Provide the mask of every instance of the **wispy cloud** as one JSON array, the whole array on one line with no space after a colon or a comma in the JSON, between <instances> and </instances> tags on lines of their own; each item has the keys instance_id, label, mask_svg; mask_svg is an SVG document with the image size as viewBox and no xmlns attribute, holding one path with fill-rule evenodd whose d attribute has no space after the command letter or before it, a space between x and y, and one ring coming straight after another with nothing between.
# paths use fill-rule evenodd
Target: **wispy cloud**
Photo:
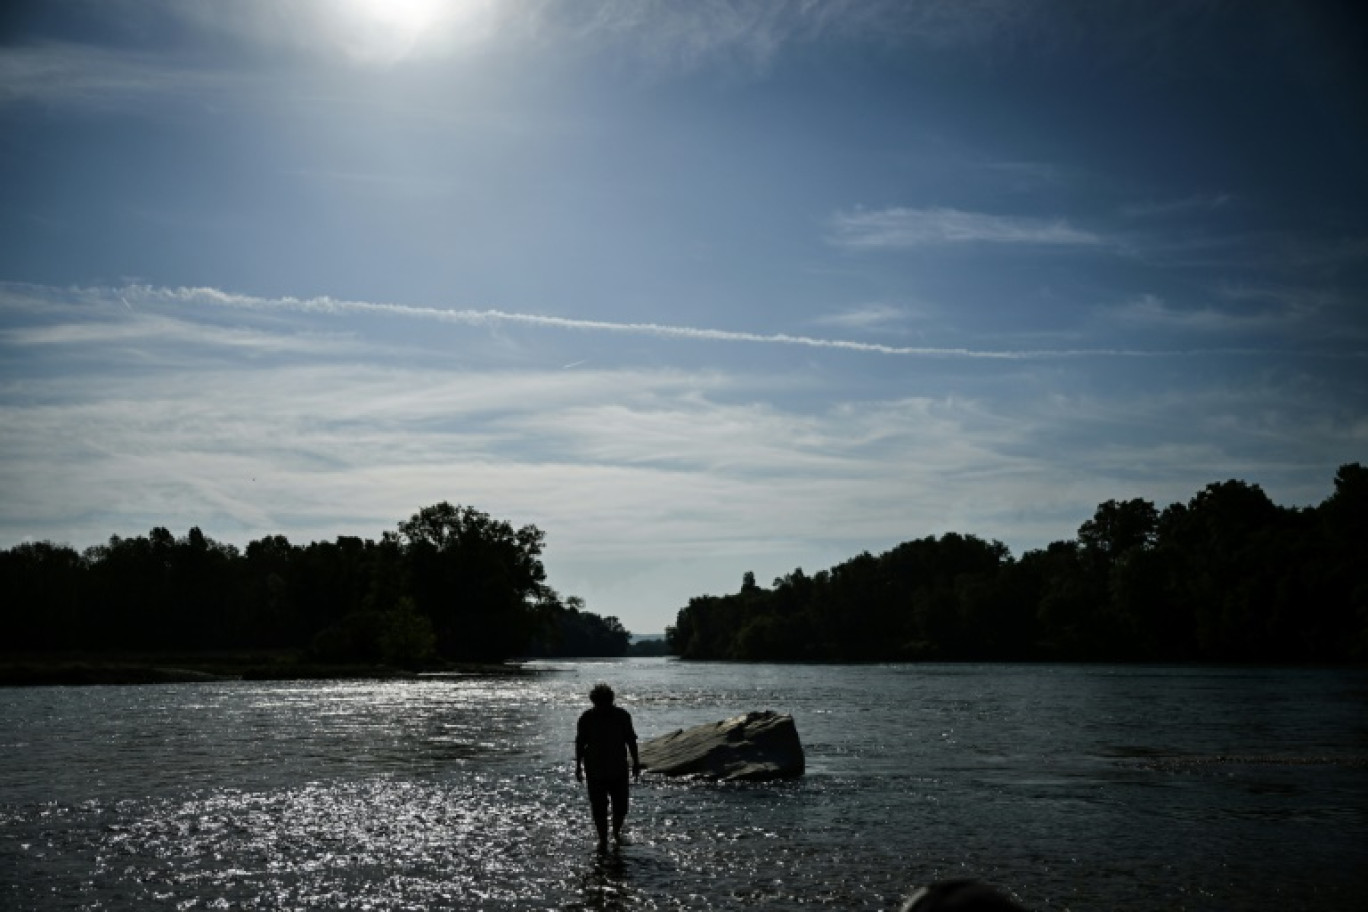
<instances>
[{"instance_id":1,"label":"wispy cloud","mask_svg":"<svg viewBox=\"0 0 1368 912\"><path fill-rule=\"evenodd\" d=\"M1118 477L1148 497L1181 496L1237 467L1254 440L1294 468L1307 450L1343 456L1363 440L1309 390L1262 386L1116 398L1068 393L1023 402L1010 395L869 398L817 409L789 408L756 397L755 379L742 374L700 375L671 370L467 372L337 365L246 371L191 367L158 375L34 378L0 400L0 417L8 431L0 445L0 479L8 493L0 527L7 539L53 526L86 530L86 543L143 529L110 526L110 515L181 527L202 523L211 534L236 540L287 530L296 535L376 534L417 507L441 498L463 501L549 529L563 557L607 553L655 562L716 553L720 543L751 553L798 538L784 560L809 562L813 541L838 539L882 548L911 536L954 529L1036 544L1071 532L1096 502L1115 495ZM1044 532L1059 512L1070 519Z\"/></svg>"},{"instance_id":2,"label":"wispy cloud","mask_svg":"<svg viewBox=\"0 0 1368 912\"><path fill-rule=\"evenodd\" d=\"M236 327L224 327L154 314L129 314L120 318L76 321L37 326L22 326L0 329L0 342L18 348L34 347L146 345L209 346L260 354L293 353L355 354L360 344L348 333L286 333Z\"/></svg>"},{"instance_id":3,"label":"wispy cloud","mask_svg":"<svg viewBox=\"0 0 1368 912\"><path fill-rule=\"evenodd\" d=\"M897 249L946 244L1009 244L1043 246L1093 247L1106 245L1108 241L1098 234L1073 227L1065 220L971 212L950 208L931 208L917 209L896 207L879 210L858 210L838 213L833 217L831 242L839 247L858 250Z\"/></svg>"},{"instance_id":4,"label":"wispy cloud","mask_svg":"<svg viewBox=\"0 0 1368 912\"><path fill-rule=\"evenodd\" d=\"M718 540L766 541L803 527L833 529L833 516L846 515L844 534L868 534L895 515L873 521L868 511L836 511L835 501L862 494L872 465L914 448L924 469L987 458L981 446L955 442L955 429L973 418L972 407L926 399L807 415L763 403L729 403L716 398L751 384L743 375L700 375L668 370L485 372L386 369L340 365L317 368L282 367L251 371L190 367L153 376L62 378L27 381L19 399L0 400L0 415L11 432L0 445L0 472L11 492L2 522L9 536L26 522L72 522L72 512L118 513L258 535L297 523L291 515L306 516L323 535L379 531L417 506L438 498L478 499L482 507L533 519L580 542L571 550L608 548L665 559L694 547L716 549ZM137 530L102 528L96 535Z\"/></svg>"},{"instance_id":5,"label":"wispy cloud","mask_svg":"<svg viewBox=\"0 0 1368 912\"><path fill-rule=\"evenodd\" d=\"M817 325L856 331L866 331L896 326L906 322L910 315L906 308L875 302L816 317L812 322Z\"/></svg>"},{"instance_id":6,"label":"wispy cloud","mask_svg":"<svg viewBox=\"0 0 1368 912\"><path fill-rule=\"evenodd\" d=\"M1112 311L1115 317L1124 322L1182 329L1210 334L1222 334L1287 328L1306 323L1319 311L1322 297L1290 296L1287 290L1249 287L1229 287L1221 290L1215 298L1221 303L1208 299L1194 306L1177 306L1155 294L1143 294L1120 305Z\"/></svg>"},{"instance_id":7,"label":"wispy cloud","mask_svg":"<svg viewBox=\"0 0 1368 912\"><path fill-rule=\"evenodd\" d=\"M24 97L87 101L94 97L139 97L147 93L200 88L228 77L228 71L213 73L203 67L204 59L235 60L243 77L264 58L274 65L389 67L451 58L492 45L543 54L548 50L612 52L641 61L653 69L692 69L701 65L734 62L762 71L784 48L825 38L900 39L941 44L969 43L999 32L1020 4L1001 0L978 0L971 12L948 0L832 0L822 3L775 3L764 0L716 0L684 4L653 0L465 0L459 3L344 3L331 0L236 0L232 3L185 3L174 0L147 0L134 4L81 4L82 28L72 28L61 14L36 21L22 44L0 54L0 100ZM126 39L143 31L175 38L152 56Z\"/></svg>"},{"instance_id":8,"label":"wispy cloud","mask_svg":"<svg viewBox=\"0 0 1368 912\"><path fill-rule=\"evenodd\" d=\"M343 357L196 357L196 343L230 346L278 331L286 337L376 324L344 316L537 327L563 332L622 332L621 324L388 306L355 302L253 298L204 289L44 289L0 285L0 357L8 368L0 392L0 546L31 536L86 544L164 524L178 532L196 524L215 537L238 543L281 531L297 541L345 534L376 535L424 504L452 499L549 531L552 584L643 630L654 630L693 594L734 589L744 569L766 579L800 566L822 568L860 551L951 530L1001 538L1018 550L1070 535L1098 502L1116 496L1184 498L1209 481L1240 471L1268 486L1271 494L1312 503L1325 495L1333 465L1363 450L1363 414L1317 383L1208 381L1205 387L1109 390L1090 361L1044 365L1024 360L946 380L942 368L890 372L893 382L846 383L834 394L800 368L781 378L748 354L708 367L579 364L561 353L537 367L392 358L360 333Z\"/></svg>"},{"instance_id":9,"label":"wispy cloud","mask_svg":"<svg viewBox=\"0 0 1368 912\"><path fill-rule=\"evenodd\" d=\"M784 49L822 39L896 40L943 46L974 46L1046 20L1028 3L1005 0L914 0L826 0L822 2L771 2L767 0L712 0L696 3L676 3L669 0L596 0L592 2L558 2L543 0L532 7L541 30L573 37L573 41L616 44L658 65L685 66L731 58L764 68Z\"/></svg>"},{"instance_id":10,"label":"wispy cloud","mask_svg":"<svg viewBox=\"0 0 1368 912\"><path fill-rule=\"evenodd\" d=\"M1220 285L1217 294L1226 301L1261 308L1275 317L1280 316L1289 321L1312 321L1345 304L1343 296L1332 288L1303 287L1277 284L1247 282L1243 283L1225 282ZM1351 327L1343 324L1336 326L1336 331L1349 331Z\"/></svg>"},{"instance_id":11,"label":"wispy cloud","mask_svg":"<svg viewBox=\"0 0 1368 912\"><path fill-rule=\"evenodd\" d=\"M32 100L47 104L71 104L95 108L118 107L149 96L178 97L217 95L265 85L264 79L247 71L232 72L181 59L129 49L116 49L71 42L46 41L30 45L0 48L0 105Z\"/></svg>"},{"instance_id":12,"label":"wispy cloud","mask_svg":"<svg viewBox=\"0 0 1368 912\"><path fill-rule=\"evenodd\" d=\"M706 65L765 73L785 51L819 42L852 42L977 49L1003 43L1045 54L1082 41L1093 28L1087 19L1040 0L710 0L680 4L669 0L473 0L445 3L344 3L331 0L237 0L231 3L187 3L176 0L143 0L139 3L79 4L80 28L65 27L63 15L36 20L32 28L48 30L21 35L28 48L7 48L0 56L0 98L33 97L68 100L128 97L184 88L249 77L264 59L274 65L390 67L446 60L488 47L519 50L527 60L550 52L609 53L635 60L654 70L693 70ZM132 43L91 42L97 36L163 35L176 42L156 57L139 53ZM203 65L210 57L238 68L212 72Z\"/></svg>"}]
</instances>

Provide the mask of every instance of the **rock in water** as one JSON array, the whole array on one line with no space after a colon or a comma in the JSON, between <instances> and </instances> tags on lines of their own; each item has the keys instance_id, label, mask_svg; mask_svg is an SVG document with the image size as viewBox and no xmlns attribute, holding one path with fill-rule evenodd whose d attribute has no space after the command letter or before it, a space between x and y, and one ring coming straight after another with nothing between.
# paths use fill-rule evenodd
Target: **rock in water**
<instances>
[{"instance_id":1,"label":"rock in water","mask_svg":"<svg viewBox=\"0 0 1368 912\"><path fill-rule=\"evenodd\" d=\"M641 763L647 770L669 776L691 776L711 780L736 781L762 781L800 777L804 773L805 759L794 721L790 715L764 711L753 712L716 722L677 731L642 743L639 749Z\"/></svg>"}]
</instances>

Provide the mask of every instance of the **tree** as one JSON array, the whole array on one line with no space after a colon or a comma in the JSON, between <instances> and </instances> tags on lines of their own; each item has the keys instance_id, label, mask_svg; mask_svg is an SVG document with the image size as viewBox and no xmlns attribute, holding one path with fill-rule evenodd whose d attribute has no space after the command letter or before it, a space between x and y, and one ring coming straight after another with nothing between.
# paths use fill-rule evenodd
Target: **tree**
<instances>
[{"instance_id":1,"label":"tree","mask_svg":"<svg viewBox=\"0 0 1368 912\"><path fill-rule=\"evenodd\" d=\"M419 511L399 526L399 539L406 556L410 577L410 589L419 611L432 620L439 654L450 659L495 661L519 654L553 616L553 606L540 557L545 535L531 524L518 529L473 508L443 502Z\"/></svg>"},{"instance_id":2,"label":"tree","mask_svg":"<svg viewBox=\"0 0 1368 912\"><path fill-rule=\"evenodd\" d=\"M1368 555L1368 469L1357 463L1342 465L1336 473L1333 494L1318 508L1319 529L1316 558L1315 600L1330 614L1317 638L1317 658L1328 655L1345 654L1358 661L1368 660Z\"/></svg>"},{"instance_id":3,"label":"tree","mask_svg":"<svg viewBox=\"0 0 1368 912\"><path fill-rule=\"evenodd\" d=\"M1092 518L1081 525L1078 531L1078 540L1086 552L1114 560L1133 549L1150 547L1155 540L1158 518L1154 503L1138 498L1122 502L1109 500L1100 505Z\"/></svg>"},{"instance_id":4,"label":"tree","mask_svg":"<svg viewBox=\"0 0 1368 912\"><path fill-rule=\"evenodd\" d=\"M4 608L0 610L0 632L11 649L34 650L56 649L70 644L70 640L80 627L80 611L86 566L81 556L71 548L46 542L22 543L0 554L0 592L4 593Z\"/></svg>"},{"instance_id":5,"label":"tree","mask_svg":"<svg viewBox=\"0 0 1368 912\"><path fill-rule=\"evenodd\" d=\"M395 607L383 615L379 636L380 655L386 663L415 671L429 661L435 653L436 639L430 621L426 616L419 614L411 598L405 597L400 599Z\"/></svg>"},{"instance_id":6,"label":"tree","mask_svg":"<svg viewBox=\"0 0 1368 912\"><path fill-rule=\"evenodd\" d=\"M1138 658L1146 649L1150 634L1147 613L1154 605L1153 579L1148 575L1134 572L1137 567L1152 567L1154 561L1148 559L1157 539L1159 515L1153 502L1136 498L1125 501L1109 500L1099 505L1093 517L1078 529L1080 587L1090 604L1083 606L1089 621L1079 632L1086 634L1086 641L1078 644L1085 654L1108 658Z\"/></svg>"},{"instance_id":7,"label":"tree","mask_svg":"<svg viewBox=\"0 0 1368 912\"><path fill-rule=\"evenodd\" d=\"M800 568L763 588L746 572L736 593L692 597L666 632L671 650L685 658L783 660L1025 659L1338 662L1368 660L1368 469L1351 463L1338 468L1332 494L1316 507L1280 508L1257 486L1236 479L1214 484L1158 513L1147 500L1105 501L1078 529L1077 537L1013 559L1002 543L954 533L907 541L878 556L867 551L809 577ZM162 526L130 539L114 536L82 553L44 541L0 551L0 642L20 651L296 648L329 662L379 662L420 667L435 650L436 658L492 661L538 649L567 654L623 655L630 637L619 621L588 612L579 598L561 599L546 582L540 558L545 536L534 526L516 528L472 508L442 503L421 510L376 541L347 536L297 547L280 535L250 543L243 554L192 527L181 539Z\"/></svg>"},{"instance_id":8,"label":"tree","mask_svg":"<svg viewBox=\"0 0 1368 912\"><path fill-rule=\"evenodd\" d=\"M292 592L291 579L294 574L295 549L284 535L273 535L248 543L242 572L244 597L237 611L238 645L257 644L273 647L287 646L306 641L309 633L303 629Z\"/></svg>"},{"instance_id":9,"label":"tree","mask_svg":"<svg viewBox=\"0 0 1368 912\"><path fill-rule=\"evenodd\" d=\"M1202 657L1222 661L1247 661L1264 659L1269 648L1275 646L1273 597L1278 588L1273 580L1284 563L1277 544L1281 512L1260 487L1236 479L1208 485L1185 505L1167 509L1159 522L1166 545L1173 548L1180 575L1174 584L1174 597L1187 604L1195 623L1195 634Z\"/></svg>"},{"instance_id":10,"label":"tree","mask_svg":"<svg viewBox=\"0 0 1368 912\"><path fill-rule=\"evenodd\" d=\"M574 656L614 657L628 655L631 635L616 617L603 617L585 610L583 599L571 595L563 605L557 607L554 621L547 635L529 645L528 654L538 656L568 657Z\"/></svg>"}]
</instances>

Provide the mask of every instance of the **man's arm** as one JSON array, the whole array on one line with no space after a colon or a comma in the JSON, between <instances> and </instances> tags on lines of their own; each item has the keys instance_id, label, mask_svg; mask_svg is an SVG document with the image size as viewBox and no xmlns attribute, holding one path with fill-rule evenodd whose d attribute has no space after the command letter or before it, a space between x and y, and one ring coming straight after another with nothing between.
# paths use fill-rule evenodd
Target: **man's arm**
<instances>
[{"instance_id":1,"label":"man's arm","mask_svg":"<svg viewBox=\"0 0 1368 912\"><path fill-rule=\"evenodd\" d=\"M583 766L583 762L586 744L586 739L581 720L577 725L575 743L575 772L576 780L582 782L584 778Z\"/></svg>"},{"instance_id":2,"label":"man's arm","mask_svg":"<svg viewBox=\"0 0 1368 912\"><path fill-rule=\"evenodd\" d=\"M630 714L624 711L625 730L627 746L633 762L633 778L639 778L641 767L638 752L638 741L631 718Z\"/></svg>"}]
</instances>

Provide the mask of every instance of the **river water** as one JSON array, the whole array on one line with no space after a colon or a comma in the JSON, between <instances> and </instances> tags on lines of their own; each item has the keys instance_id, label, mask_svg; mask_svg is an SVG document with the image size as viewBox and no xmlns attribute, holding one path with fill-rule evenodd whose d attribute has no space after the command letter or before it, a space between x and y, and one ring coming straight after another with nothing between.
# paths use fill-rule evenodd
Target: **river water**
<instances>
[{"instance_id":1,"label":"river water","mask_svg":"<svg viewBox=\"0 0 1368 912\"><path fill-rule=\"evenodd\" d=\"M535 663L526 676L436 678L397 682L234 682L156 686L0 689L0 910L110 909L891 909L915 883L968 875L993 882L1032 909L1368 909L1368 671L1240 668L990 665L831 666L741 665L632 660ZM643 738L759 708L792 713L808 756L804 779L780 784L705 785L645 778L634 791L628 845L598 856L583 794L573 779L572 726L595 680L612 682Z\"/></svg>"}]
</instances>

